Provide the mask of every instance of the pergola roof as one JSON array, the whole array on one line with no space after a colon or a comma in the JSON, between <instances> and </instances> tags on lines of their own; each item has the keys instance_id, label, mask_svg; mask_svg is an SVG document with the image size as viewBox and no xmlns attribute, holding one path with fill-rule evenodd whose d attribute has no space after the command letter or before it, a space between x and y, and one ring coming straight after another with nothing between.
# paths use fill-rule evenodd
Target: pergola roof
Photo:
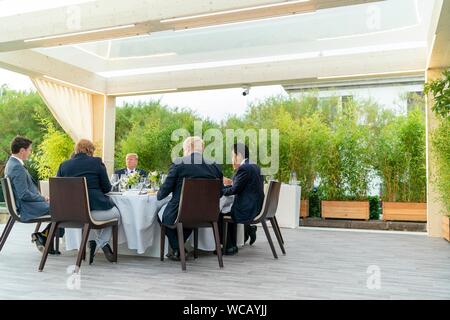
<instances>
[{"instance_id":1,"label":"pergola roof","mask_svg":"<svg viewBox=\"0 0 450 320\"><path fill-rule=\"evenodd\" d=\"M348 0L342 1L320 0L301 1L257 0L238 1L232 0L199 1L161 0L146 1L138 0L104 0L90 1L73 0L56 2L48 1L38 8L28 6L26 12L18 8L4 6L0 17L0 66L32 76L39 76L72 84L92 91L115 96L133 94L233 87L246 85L281 84L391 75L424 74L435 38L445 45L448 33L434 36L444 0L396 0L374 1ZM440 50L442 55L448 54L448 47Z\"/></svg>"}]
</instances>

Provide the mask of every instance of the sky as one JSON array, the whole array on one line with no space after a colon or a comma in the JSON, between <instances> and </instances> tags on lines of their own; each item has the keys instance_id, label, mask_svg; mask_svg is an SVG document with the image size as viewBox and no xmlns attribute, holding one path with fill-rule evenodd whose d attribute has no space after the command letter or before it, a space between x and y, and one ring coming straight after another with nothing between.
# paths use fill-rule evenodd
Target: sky
<instances>
[{"instance_id":1,"label":"sky","mask_svg":"<svg viewBox=\"0 0 450 320\"><path fill-rule=\"evenodd\" d=\"M171 107L177 107L191 109L201 116L212 120L219 121L224 120L229 115L236 115L240 116L244 114L249 103L259 101L271 96L282 94L287 95L283 88L279 84L274 86L269 86L251 87L248 96L242 96L243 88L237 88L214 90L208 90L189 92L178 92L162 94L145 95L125 97L118 97L116 101L118 107L122 106L125 102L131 103L139 101L160 100L162 104ZM11 71L0 68L0 85L5 84L11 89L18 90L35 90L34 86L28 77Z\"/></svg>"}]
</instances>

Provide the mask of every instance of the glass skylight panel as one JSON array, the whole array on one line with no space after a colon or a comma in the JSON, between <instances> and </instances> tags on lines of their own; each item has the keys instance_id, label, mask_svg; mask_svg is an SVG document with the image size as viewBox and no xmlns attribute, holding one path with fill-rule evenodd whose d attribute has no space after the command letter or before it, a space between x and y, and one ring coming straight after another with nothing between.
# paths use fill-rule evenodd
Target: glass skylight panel
<instances>
[{"instance_id":1,"label":"glass skylight panel","mask_svg":"<svg viewBox=\"0 0 450 320\"><path fill-rule=\"evenodd\" d=\"M64 61L68 48L73 51L68 62L107 77L182 70L274 61L284 61L288 59L307 59L363 53L412 49L417 48L422 49L427 47L427 39L433 4L433 0L389 0L378 2L320 10L315 12L251 21L204 27L178 31L168 30L135 37L85 43L69 46L41 49L37 50ZM92 60L89 64L86 59Z\"/></svg>"}]
</instances>

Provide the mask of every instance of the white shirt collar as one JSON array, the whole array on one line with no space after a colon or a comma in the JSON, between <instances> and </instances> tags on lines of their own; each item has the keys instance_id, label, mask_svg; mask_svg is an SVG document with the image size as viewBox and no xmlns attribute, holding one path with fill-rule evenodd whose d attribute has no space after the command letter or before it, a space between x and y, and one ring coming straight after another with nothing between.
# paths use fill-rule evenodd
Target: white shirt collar
<instances>
[{"instance_id":1,"label":"white shirt collar","mask_svg":"<svg viewBox=\"0 0 450 320\"><path fill-rule=\"evenodd\" d=\"M242 165L244 164L247 159L248 161L248 158L246 158L239 164Z\"/></svg>"},{"instance_id":2,"label":"white shirt collar","mask_svg":"<svg viewBox=\"0 0 450 320\"><path fill-rule=\"evenodd\" d=\"M127 170L127 173L136 172L136 169L131 169L127 168L126 172Z\"/></svg>"},{"instance_id":3,"label":"white shirt collar","mask_svg":"<svg viewBox=\"0 0 450 320\"><path fill-rule=\"evenodd\" d=\"M11 155L11 157L17 159L22 165L23 167L24 165L24 164L23 160L13 155Z\"/></svg>"}]
</instances>

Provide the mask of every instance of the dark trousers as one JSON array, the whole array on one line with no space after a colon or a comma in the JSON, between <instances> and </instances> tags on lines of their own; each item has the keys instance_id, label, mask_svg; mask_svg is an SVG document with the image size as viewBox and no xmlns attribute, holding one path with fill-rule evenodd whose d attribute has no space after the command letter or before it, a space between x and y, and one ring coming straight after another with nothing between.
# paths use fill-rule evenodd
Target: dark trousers
<instances>
[{"instance_id":1,"label":"dark trousers","mask_svg":"<svg viewBox=\"0 0 450 320\"><path fill-rule=\"evenodd\" d=\"M166 228L166 235L168 239L170 246L172 249L173 250L179 250L178 237L176 229L172 229ZM186 229L185 228L183 229L184 243L188 239L192 232L192 229Z\"/></svg>"},{"instance_id":2,"label":"dark trousers","mask_svg":"<svg viewBox=\"0 0 450 320\"><path fill-rule=\"evenodd\" d=\"M42 233L47 237L50 230L51 224L50 222L41 232ZM63 237L65 233L65 229L63 228L58 228L59 232L59 237L61 238Z\"/></svg>"},{"instance_id":3,"label":"dark trousers","mask_svg":"<svg viewBox=\"0 0 450 320\"><path fill-rule=\"evenodd\" d=\"M235 247L237 246L237 224L235 223L228 223L227 242L227 248L224 249ZM223 235L224 229L223 231L224 227L223 219L224 215L226 216L230 216L230 213L220 213L219 218L218 224L220 240L222 245L224 242L224 233Z\"/></svg>"}]
</instances>

